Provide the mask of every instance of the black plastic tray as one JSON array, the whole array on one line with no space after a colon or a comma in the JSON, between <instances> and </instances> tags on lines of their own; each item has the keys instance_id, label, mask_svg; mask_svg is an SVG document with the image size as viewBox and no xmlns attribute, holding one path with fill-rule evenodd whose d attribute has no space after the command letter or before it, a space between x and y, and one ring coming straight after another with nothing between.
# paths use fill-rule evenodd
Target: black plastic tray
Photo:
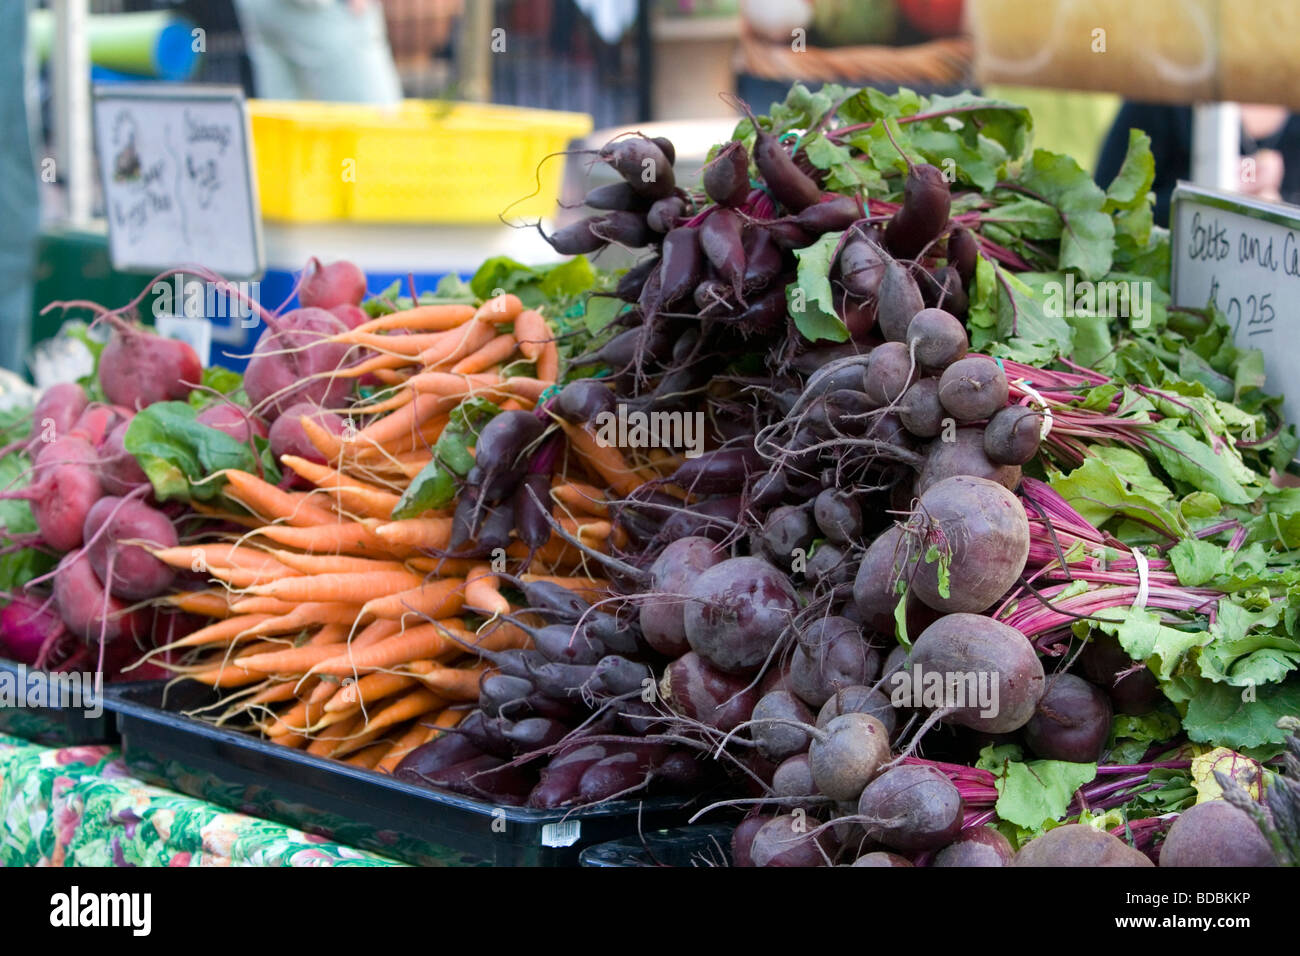
<instances>
[{"instance_id":1,"label":"black plastic tray","mask_svg":"<svg viewBox=\"0 0 1300 956\"><path fill-rule=\"evenodd\" d=\"M731 865L730 844L734 826L726 824L716 824L675 828L628 837L587 847L580 853L580 865L584 867L703 867Z\"/></svg>"},{"instance_id":2,"label":"black plastic tray","mask_svg":"<svg viewBox=\"0 0 1300 956\"><path fill-rule=\"evenodd\" d=\"M56 706L30 707L0 706L0 733L21 737L46 746L58 747L117 743L118 735L113 715L107 708L107 689L104 695L104 709L98 717L88 717L80 707ZM16 680L37 670L0 658L0 675L6 674L14 676L0 678L6 680Z\"/></svg>"},{"instance_id":3,"label":"black plastic tray","mask_svg":"<svg viewBox=\"0 0 1300 956\"><path fill-rule=\"evenodd\" d=\"M580 810L540 810L499 806L450 793L411 785L381 774L270 743L244 732L217 727L179 713L215 699L211 691L197 684L173 686L164 697L164 681L110 687L105 704L116 713L126 765L138 777L248 814L274 820L349 845L418 865L576 866L581 849L638 831L680 824L689 816L689 802L674 797L616 801Z\"/></svg>"}]
</instances>

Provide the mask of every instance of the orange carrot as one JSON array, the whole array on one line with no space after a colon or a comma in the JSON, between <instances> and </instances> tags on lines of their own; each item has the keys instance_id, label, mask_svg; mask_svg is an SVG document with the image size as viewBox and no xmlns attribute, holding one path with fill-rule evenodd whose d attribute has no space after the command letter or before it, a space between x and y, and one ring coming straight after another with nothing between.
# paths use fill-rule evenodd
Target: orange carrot
<instances>
[{"instance_id":1,"label":"orange carrot","mask_svg":"<svg viewBox=\"0 0 1300 956\"><path fill-rule=\"evenodd\" d=\"M313 688L313 693L299 699L296 703L265 727L263 732L273 739L284 734L318 729L317 725L322 715L321 703L314 699L314 691L319 688ZM291 684L297 685L299 681L290 681Z\"/></svg>"},{"instance_id":2,"label":"orange carrot","mask_svg":"<svg viewBox=\"0 0 1300 956\"><path fill-rule=\"evenodd\" d=\"M386 414L408 405L413 401L414 393L410 389L403 387L398 389L388 390L387 397L377 398L367 403L353 406L352 411L360 415L375 415Z\"/></svg>"},{"instance_id":3,"label":"orange carrot","mask_svg":"<svg viewBox=\"0 0 1300 956\"><path fill-rule=\"evenodd\" d=\"M559 380L559 355L557 343L552 339L544 344L536 360L536 377L540 380L553 383Z\"/></svg>"},{"instance_id":4,"label":"orange carrot","mask_svg":"<svg viewBox=\"0 0 1300 956\"><path fill-rule=\"evenodd\" d=\"M291 525L302 527L310 526L334 519L329 512L306 499L284 491L248 473L236 470L222 472L229 485L225 495L266 520L282 518Z\"/></svg>"},{"instance_id":5,"label":"orange carrot","mask_svg":"<svg viewBox=\"0 0 1300 956\"><path fill-rule=\"evenodd\" d=\"M649 479L635 468L627 463L619 450L615 447L600 444L588 428L559 421L568 438L571 446L585 465L594 470L610 487L623 496L628 496Z\"/></svg>"},{"instance_id":6,"label":"orange carrot","mask_svg":"<svg viewBox=\"0 0 1300 956\"><path fill-rule=\"evenodd\" d=\"M536 361L542 353L543 345L552 340L553 337L543 317L536 310L522 310L514 322L514 337L518 343L519 351L529 360Z\"/></svg>"},{"instance_id":7,"label":"orange carrot","mask_svg":"<svg viewBox=\"0 0 1300 956\"><path fill-rule=\"evenodd\" d=\"M228 617L195 631L184 637L167 645L165 649L173 649L204 646L210 644L216 644L238 638L271 618L268 614L249 614Z\"/></svg>"},{"instance_id":8,"label":"orange carrot","mask_svg":"<svg viewBox=\"0 0 1300 956\"><path fill-rule=\"evenodd\" d=\"M502 387L506 393L533 404L540 400L542 394L555 383L555 380L542 380L540 376L536 378L521 376L512 376L502 383Z\"/></svg>"},{"instance_id":9,"label":"orange carrot","mask_svg":"<svg viewBox=\"0 0 1300 956\"><path fill-rule=\"evenodd\" d=\"M429 623L412 628L365 648L348 651L314 665L313 673L341 677L383 668L388 668L422 658L432 657L455 645L440 623Z\"/></svg>"},{"instance_id":10,"label":"orange carrot","mask_svg":"<svg viewBox=\"0 0 1300 956\"><path fill-rule=\"evenodd\" d=\"M378 420L356 433L354 443L360 446L373 445L384 446L413 432L440 412L446 410L442 407L443 397L431 394L416 394L413 400L402 408ZM421 376L415 376L408 384L413 391L418 391L412 383Z\"/></svg>"},{"instance_id":11,"label":"orange carrot","mask_svg":"<svg viewBox=\"0 0 1300 956\"><path fill-rule=\"evenodd\" d=\"M347 439L353 436L347 435L342 436L329 431L311 416L302 416L299 421L308 440L327 461L336 461L340 459Z\"/></svg>"},{"instance_id":12,"label":"orange carrot","mask_svg":"<svg viewBox=\"0 0 1300 956\"><path fill-rule=\"evenodd\" d=\"M190 509L199 514L245 527L253 528L261 526L264 522L260 519L251 515L243 514L238 514L228 509L198 501L191 501L189 505Z\"/></svg>"},{"instance_id":13,"label":"orange carrot","mask_svg":"<svg viewBox=\"0 0 1300 956\"><path fill-rule=\"evenodd\" d=\"M566 509L595 517L607 517L609 512L608 505L608 498L604 491L588 484L572 481L556 483L551 490L552 498Z\"/></svg>"},{"instance_id":14,"label":"orange carrot","mask_svg":"<svg viewBox=\"0 0 1300 956\"><path fill-rule=\"evenodd\" d=\"M374 768L382 773L391 773L407 754L426 742L430 735L432 729L417 720L404 733L400 735L382 759Z\"/></svg>"},{"instance_id":15,"label":"orange carrot","mask_svg":"<svg viewBox=\"0 0 1300 956\"><path fill-rule=\"evenodd\" d=\"M277 682L272 682L263 690L248 699L245 703L249 706L261 705L281 702L294 699L297 695L295 680L285 680Z\"/></svg>"},{"instance_id":16,"label":"orange carrot","mask_svg":"<svg viewBox=\"0 0 1300 956\"><path fill-rule=\"evenodd\" d=\"M516 350L517 343L513 335L503 334L492 339L485 345L458 361L450 370L455 374L467 374L485 371L509 360Z\"/></svg>"},{"instance_id":17,"label":"orange carrot","mask_svg":"<svg viewBox=\"0 0 1300 956\"><path fill-rule=\"evenodd\" d=\"M249 671L243 668L231 665L193 673L187 675L188 679L203 683L216 688L224 689L235 688L263 681L266 677L265 673Z\"/></svg>"},{"instance_id":18,"label":"orange carrot","mask_svg":"<svg viewBox=\"0 0 1300 956\"><path fill-rule=\"evenodd\" d=\"M475 314L475 320L491 325L502 325L514 322L523 310L523 303L516 295L506 293L487 300L481 305Z\"/></svg>"},{"instance_id":19,"label":"orange carrot","mask_svg":"<svg viewBox=\"0 0 1300 956\"><path fill-rule=\"evenodd\" d=\"M338 645L328 644L319 646L309 644L283 651L239 656L232 662L234 666L265 674L275 674L296 675L306 673L316 664L337 656L339 652Z\"/></svg>"},{"instance_id":20,"label":"orange carrot","mask_svg":"<svg viewBox=\"0 0 1300 956\"><path fill-rule=\"evenodd\" d=\"M373 443L355 442L348 446L352 457L358 461L396 457L400 460L404 455L429 454L432 447L448 423L449 416L439 412L429 419L416 430L407 433L382 445Z\"/></svg>"},{"instance_id":21,"label":"orange carrot","mask_svg":"<svg viewBox=\"0 0 1300 956\"><path fill-rule=\"evenodd\" d=\"M340 722L329 727L317 735L307 747L307 753L315 755L325 757L330 755L340 740L348 737L358 729L364 721L359 714L345 721Z\"/></svg>"},{"instance_id":22,"label":"orange carrot","mask_svg":"<svg viewBox=\"0 0 1300 956\"><path fill-rule=\"evenodd\" d=\"M403 570L404 566L401 562L337 555L302 554L283 550L273 550L268 553L282 564L304 574L329 574L348 573L363 574L375 571L388 571Z\"/></svg>"},{"instance_id":23,"label":"orange carrot","mask_svg":"<svg viewBox=\"0 0 1300 956\"><path fill-rule=\"evenodd\" d=\"M333 622L323 625L307 642L308 646L321 646L341 643L347 640L351 630L351 625L340 622Z\"/></svg>"},{"instance_id":24,"label":"orange carrot","mask_svg":"<svg viewBox=\"0 0 1300 956\"><path fill-rule=\"evenodd\" d=\"M360 609L360 613L367 618L373 617L399 620L411 615L424 617L436 620L458 614L464 605L464 580L458 577L426 582L419 587L370 600Z\"/></svg>"},{"instance_id":25,"label":"orange carrot","mask_svg":"<svg viewBox=\"0 0 1300 956\"><path fill-rule=\"evenodd\" d=\"M466 577L465 592L465 604L472 608L487 612L493 616L508 614L510 610L510 604L500 593L496 576L489 565L483 564L474 568Z\"/></svg>"},{"instance_id":26,"label":"orange carrot","mask_svg":"<svg viewBox=\"0 0 1300 956\"><path fill-rule=\"evenodd\" d=\"M336 378L358 378L382 369L398 368L413 362L413 358L399 354L378 354L359 363L330 371L329 375Z\"/></svg>"},{"instance_id":27,"label":"orange carrot","mask_svg":"<svg viewBox=\"0 0 1300 956\"><path fill-rule=\"evenodd\" d=\"M407 383L407 387L428 400L440 399L453 407L465 396L474 395L490 398L495 396L508 397L508 393L501 386L499 375L492 373L459 374L441 371L427 371L413 376Z\"/></svg>"},{"instance_id":28,"label":"orange carrot","mask_svg":"<svg viewBox=\"0 0 1300 956\"><path fill-rule=\"evenodd\" d=\"M406 561L409 566L417 570L443 577L465 576L482 562L477 559L459 558L444 558L420 556L413 556ZM521 547L507 550L507 557L525 557L527 553L526 545Z\"/></svg>"},{"instance_id":29,"label":"orange carrot","mask_svg":"<svg viewBox=\"0 0 1300 956\"><path fill-rule=\"evenodd\" d=\"M381 558L401 557L410 552L396 543L377 536L371 525L363 522L343 522L335 521L310 527L298 528L279 525L270 525L256 529L255 533L282 545L313 553L346 553L359 556L371 556Z\"/></svg>"},{"instance_id":30,"label":"orange carrot","mask_svg":"<svg viewBox=\"0 0 1300 956\"><path fill-rule=\"evenodd\" d=\"M425 579L422 574L404 570L370 572L364 574L348 573L307 575L284 578L245 589L247 594L274 597L287 601L319 601L363 604L369 600L421 587Z\"/></svg>"},{"instance_id":31,"label":"orange carrot","mask_svg":"<svg viewBox=\"0 0 1300 956\"><path fill-rule=\"evenodd\" d=\"M471 305L439 304L418 306L375 318L358 326L351 332L365 334L390 330L439 331L456 327L473 318L477 310ZM348 333L334 337L340 341L350 341Z\"/></svg>"},{"instance_id":32,"label":"orange carrot","mask_svg":"<svg viewBox=\"0 0 1300 956\"><path fill-rule=\"evenodd\" d=\"M371 715L366 725L367 732L380 731L427 713L432 710L445 708L448 702L437 694L422 688L417 688L390 703L377 713Z\"/></svg>"},{"instance_id":33,"label":"orange carrot","mask_svg":"<svg viewBox=\"0 0 1300 956\"><path fill-rule=\"evenodd\" d=\"M232 604L232 611L243 614L255 614L278 615L286 614L292 611L297 603L266 597L245 597L237 600Z\"/></svg>"},{"instance_id":34,"label":"orange carrot","mask_svg":"<svg viewBox=\"0 0 1300 956\"><path fill-rule=\"evenodd\" d=\"M357 512L364 516L387 520L399 502L401 496L372 486L358 479L346 476L332 468L290 455L283 455L280 460L296 473L317 485L331 501L340 504L344 509Z\"/></svg>"},{"instance_id":35,"label":"orange carrot","mask_svg":"<svg viewBox=\"0 0 1300 956\"><path fill-rule=\"evenodd\" d=\"M298 603L290 613L267 619L249 630L248 633L260 635L290 634L306 627L330 623L351 624L355 619L359 610L358 605L327 602Z\"/></svg>"},{"instance_id":36,"label":"orange carrot","mask_svg":"<svg viewBox=\"0 0 1300 956\"><path fill-rule=\"evenodd\" d=\"M376 769L378 764L393 745L391 741L383 741L371 745L345 758L345 763L364 769Z\"/></svg>"},{"instance_id":37,"label":"orange carrot","mask_svg":"<svg viewBox=\"0 0 1300 956\"><path fill-rule=\"evenodd\" d=\"M277 560L266 552L255 548L229 543L214 543L172 547L150 551L154 557L173 568L183 568L198 572L210 567L254 569L276 567Z\"/></svg>"},{"instance_id":38,"label":"orange carrot","mask_svg":"<svg viewBox=\"0 0 1300 956\"><path fill-rule=\"evenodd\" d=\"M495 330L490 326L475 321L450 332L440 333L444 340L431 345L420 353L419 361L427 369L435 369L452 365L488 344L494 338Z\"/></svg>"},{"instance_id":39,"label":"orange carrot","mask_svg":"<svg viewBox=\"0 0 1300 956\"><path fill-rule=\"evenodd\" d=\"M180 611L206 617L225 618L234 613L226 591L213 589L198 591L182 591L167 595L158 600Z\"/></svg>"},{"instance_id":40,"label":"orange carrot","mask_svg":"<svg viewBox=\"0 0 1300 956\"><path fill-rule=\"evenodd\" d=\"M368 647L402 631L402 625L400 621L388 619L377 619L361 629L351 641L350 648L354 651Z\"/></svg>"},{"instance_id":41,"label":"orange carrot","mask_svg":"<svg viewBox=\"0 0 1300 956\"><path fill-rule=\"evenodd\" d=\"M449 546L453 519L444 517L406 519L379 524L375 529L375 534L382 540L391 544L411 548L434 549L444 549Z\"/></svg>"},{"instance_id":42,"label":"orange carrot","mask_svg":"<svg viewBox=\"0 0 1300 956\"><path fill-rule=\"evenodd\" d=\"M446 700L421 688L417 688L401 698L386 705L379 713L371 715L369 720L362 724L363 733L340 742L330 755L340 758L349 753L368 746L375 739L390 732L390 729L416 717L439 711L447 706Z\"/></svg>"},{"instance_id":43,"label":"orange carrot","mask_svg":"<svg viewBox=\"0 0 1300 956\"><path fill-rule=\"evenodd\" d=\"M420 676L421 682L430 690L447 700L454 702L470 701L478 699L480 681L483 674L490 667L485 663L477 663L469 667L437 667L428 673Z\"/></svg>"},{"instance_id":44,"label":"orange carrot","mask_svg":"<svg viewBox=\"0 0 1300 956\"><path fill-rule=\"evenodd\" d=\"M257 570L234 568L214 568L207 569L210 577L220 581L233 588L249 588L287 575L283 572L276 572L272 570ZM288 576L297 577L297 572L291 572Z\"/></svg>"},{"instance_id":45,"label":"orange carrot","mask_svg":"<svg viewBox=\"0 0 1300 956\"><path fill-rule=\"evenodd\" d=\"M352 330L346 337L349 344L356 345L374 350L382 354L397 354L413 360L422 352L447 341L447 330L401 335L385 335Z\"/></svg>"},{"instance_id":46,"label":"orange carrot","mask_svg":"<svg viewBox=\"0 0 1300 956\"><path fill-rule=\"evenodd\" d=\"M358 707L368 706L377 701L413 686L416 682L415 678L404 675L379 672L365 675L358 680L339 687L324 705L324 711L328 713Z\"/></svg>"}]
</instances>

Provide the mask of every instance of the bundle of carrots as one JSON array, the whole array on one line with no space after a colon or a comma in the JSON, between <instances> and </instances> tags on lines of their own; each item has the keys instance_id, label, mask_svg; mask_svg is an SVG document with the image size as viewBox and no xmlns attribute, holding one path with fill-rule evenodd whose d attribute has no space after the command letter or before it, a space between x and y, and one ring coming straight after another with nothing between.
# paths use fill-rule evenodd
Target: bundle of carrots
<instances>
[{"instance_id":1,"label":"bundle of carrots","mask_svg":"<svg viewBox=\"0 0 1300 956\"><path fill-rule=\"evenodd\" d=\"M480 557L449 557L453 520L451 507L394 521L391 515L413 478L433 460L435 443L456 407L468 398L487 397L504 410L531 410L558 375L557 347L543 317L507 294L479 306L425 305L375 319L346 334L348 341L377 353L348 372L372 372L390 383L386 397L345 411L365 426L337 436L306 416L301 425L325 463L287 455L282 460L308 490L287 490L244 471L223 471L225 508L204 512L247 530L152 552L173 568L205 572L211 587L172 593L162 600L175 609L212 619L208 625L150 654L178 676L227 692L197 716L249 726L275 742L372 769L390 772L412 750L455 724L475 701L489 664L477 654L528 646L527 624L539 622L507 599L510 583L544 579L596 599L607 594L606 582L587 571L582 553L557 534L536 550L514 540L506 550L508 568ZM568 426L565 453L557 456L550 501L558 527L593 548L606 549L611 535L606 485L623 494L659 473L626 464L617 449L601 447L583 430ZM518 353L535 364L537 377L504 374Z\"/></svg>"}]
</instances>

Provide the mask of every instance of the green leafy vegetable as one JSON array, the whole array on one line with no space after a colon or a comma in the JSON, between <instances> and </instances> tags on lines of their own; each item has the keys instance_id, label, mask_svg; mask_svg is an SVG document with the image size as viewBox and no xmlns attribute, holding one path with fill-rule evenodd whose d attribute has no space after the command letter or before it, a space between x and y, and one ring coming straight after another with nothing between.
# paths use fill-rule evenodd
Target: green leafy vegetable
<instances>
[{"instance_id":1,"label":"green leafy vegetable","mask_svg":"<svg viewBox=\"0 0 1300 956\"><path fill-rule=\"evenodd\" d=\"M1022 762L1019 748L1013 745L989 746L982 749L976 766L991 771L995 777L995 786L999 794L995 808L1000 818L1021 827L1036 831L1064 816L1076 790L1096 778L1096 763L1075 763L1052 760L1033 760Z\"/></svg>"},{"instance_id":2,"label":"green leafy vegetable","mask_svg":"<svg viewBox=\"0 0 1300 956\"><path fill-rule=\"evenodd\" d=\"M463 478L475 464L471 451L483 426L500 411L499 407L486 399L468 398L455 408L434 446L432 460L420 470L401 497L392 514L394 520L416 517L426 511L447 506L454 498L458 489L458 478Z\"/></svg>"},{"instance_id":3,"label":"green leafy vegetable","mask_svg":"<svg viewBox=\"0 0 1300 956\"><path fill-rule=\"evenodd\" d=\"M798 330L811 341L824 340L842 342L848 340L848 329L834 310L833 293L829 277L831 262L841 237L841 232L826 233L809 247L794 251L798 261L796 282L786 288L788 309Z\"/></svg>"},{"instance_id":4,"label":"green leafy vegetable","mask_svg":"<svg viewBox=\"0 0 1300 956\"><path fill-rule=\"evenodd\" d=\"M236 469L263 475L268 482L278 482L281 474L265 452L265 442L255 438L256 456L248 444L196 421L197 410L184 402L160 402L149 406L136 414L126 432L124 446L137 460L153 486L155 494L160 501L177 499L208 501L217 497L225 483L219 472Z\"/></svg>"}]
</instances>

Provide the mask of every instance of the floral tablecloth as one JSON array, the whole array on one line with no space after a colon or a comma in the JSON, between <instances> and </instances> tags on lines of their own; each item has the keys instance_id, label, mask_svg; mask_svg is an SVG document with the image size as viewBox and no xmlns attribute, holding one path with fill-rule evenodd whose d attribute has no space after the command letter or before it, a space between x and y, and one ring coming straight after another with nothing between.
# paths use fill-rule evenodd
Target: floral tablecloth
<instances>
[{"instance_id":1,"label":"floral tablecloth","mask_svg":"<svg viewBox=\"0 0 1300 956\"><path fill-rule=\"evenodd\" d=\"M235 812L138 781L128 774L116 749L106 746L86 746L52 749L0 734L0 866L398 866L403 864L274 823Z\"/></svg>"}]
</instances>

